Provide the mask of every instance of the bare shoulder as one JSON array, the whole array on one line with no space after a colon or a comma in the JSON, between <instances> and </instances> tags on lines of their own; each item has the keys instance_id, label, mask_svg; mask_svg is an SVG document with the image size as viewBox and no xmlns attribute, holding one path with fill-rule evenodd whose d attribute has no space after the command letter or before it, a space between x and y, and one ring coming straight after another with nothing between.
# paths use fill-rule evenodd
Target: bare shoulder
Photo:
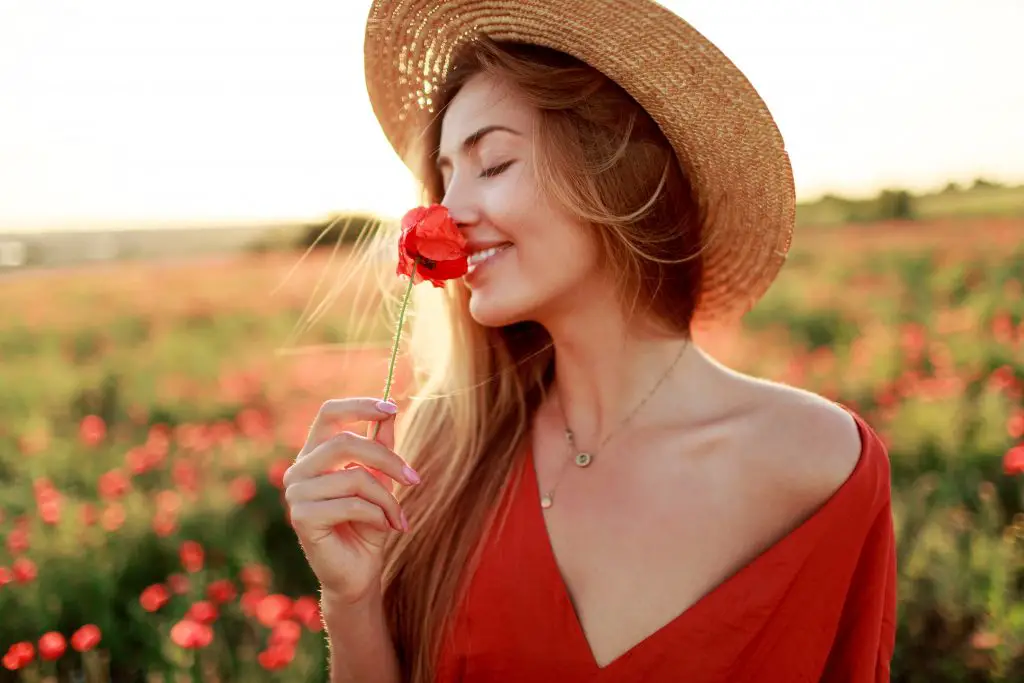
<instances>
[{"instance_id":1,"label":"bare shoulder","mask_svg":"<svg viewBox=\"0 0 1024 683\"><path fill-rule=\"evenodd\" d=\"M804 499L810 504L821 502L842 486L856 468L863 449L858 425L849 412L826 398L802 389L754 379L755 391L759 399L753 412L751 437L757 439L758 451L765 460L766 469L777 475L777 483L782 484L790 494Z\"/></svg>"}]
</instances>

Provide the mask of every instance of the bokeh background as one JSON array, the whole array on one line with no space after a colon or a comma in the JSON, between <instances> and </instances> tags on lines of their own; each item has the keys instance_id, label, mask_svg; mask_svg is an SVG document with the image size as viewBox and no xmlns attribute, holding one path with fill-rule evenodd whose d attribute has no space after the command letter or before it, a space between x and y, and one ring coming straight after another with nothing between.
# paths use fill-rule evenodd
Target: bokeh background
<instances>
[{"instance_id":1,"label":"bokeh background","mask_svg":"<svg viewBox=\"0 0 1024 683\"><path fill-rule=\"evenodd\" d=\"M324 398L382 391L393 324L389 306L395 280L354 279L348 261L352 243L416 204L415 186L375 125L362 82L361 43L367 0L304 0L290 3L190 0L159 4L111 0L0 0L0 657L0 681L325 681L326 668L314 579L304 563L281 506L281 477ZM1024 87L1023 5L1017 0L873 0L839 3L667 0L745 69L774 112L792 155L800 203L794 252L776 285L742 324L700 333L711 353L740 369L812 389L861 411L890 447L899 557L899 615L893 681L947 683L1024 680L1024 519L1019 478L1024 465Z\"/></svg>"}]
</instances>

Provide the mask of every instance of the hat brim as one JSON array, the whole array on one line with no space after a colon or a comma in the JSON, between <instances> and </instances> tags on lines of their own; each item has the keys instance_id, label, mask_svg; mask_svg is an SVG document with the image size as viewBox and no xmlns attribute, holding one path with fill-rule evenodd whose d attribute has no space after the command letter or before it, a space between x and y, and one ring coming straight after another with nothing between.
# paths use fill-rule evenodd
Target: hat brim
<instances>
[{"instance_id":1,"label":"hat brim","mask_svg":"<svg viewBox=\"0 0 1024 683\"><path fill-rule=\"evenodd\" d=\"M697 316L698 321L733 317L748 311L773 283L789 252L795 218L795 191L791 164L780 131L762 99L744 74L713 44L678 15L650 0L373 0L367 21L364 48L365 79L372 108L394 150L409 165L430 119L436 114L432 94L443 81L454 52L467 41L484 34L494 40L534 44L565 52L596 68L622 87L652 116L670 142L704 209L712 211L714 222L706 227L705 280Z\"/></svg>"}]
</instances>

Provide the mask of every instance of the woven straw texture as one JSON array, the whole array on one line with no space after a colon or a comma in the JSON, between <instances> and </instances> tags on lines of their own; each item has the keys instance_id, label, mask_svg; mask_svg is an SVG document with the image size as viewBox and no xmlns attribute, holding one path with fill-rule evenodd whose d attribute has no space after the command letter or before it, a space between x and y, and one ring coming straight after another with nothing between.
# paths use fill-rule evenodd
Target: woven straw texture
<instances>
[{"instance_id":1,"label":"woven straw texture","mask_svg":"<svg viewBox=\"0 0 1024 683\"><path fill-rule=\"evenodd\" d=\"M795 216L795 197L791 164L778 128L761 98L740 70L701 34L674 13L650 0L374 0L367 20L364 49L366 83L372 106L385 134L400 157L410 163L429 121L436 115L431 95L444 80L454 50L477 35L550 47L580 58L616 82L647 110L670 141L702 204L713 209L715 220L705 235L706 277L697 322L736 317L750 309L774 281L789 251Z\"/></svg>"}]
</instances>

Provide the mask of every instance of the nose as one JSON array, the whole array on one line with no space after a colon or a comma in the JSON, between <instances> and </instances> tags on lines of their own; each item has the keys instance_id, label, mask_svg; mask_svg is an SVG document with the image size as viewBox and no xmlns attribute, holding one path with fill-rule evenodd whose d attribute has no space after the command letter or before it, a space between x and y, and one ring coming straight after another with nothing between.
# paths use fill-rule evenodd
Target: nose
<instances>
[{"instance_id":1,"label":"nose","mask_svg":"<svg viewBox=\"0 0 1024 683\"><path fill-rule=\"evenodd\" d=\"M482 215L482 210L473 193L466 188L461 186L456 175L452 180L445 192L441 205L445 207L459 228L465 228L479 223Z\"/></svg>"}]
</instances>

